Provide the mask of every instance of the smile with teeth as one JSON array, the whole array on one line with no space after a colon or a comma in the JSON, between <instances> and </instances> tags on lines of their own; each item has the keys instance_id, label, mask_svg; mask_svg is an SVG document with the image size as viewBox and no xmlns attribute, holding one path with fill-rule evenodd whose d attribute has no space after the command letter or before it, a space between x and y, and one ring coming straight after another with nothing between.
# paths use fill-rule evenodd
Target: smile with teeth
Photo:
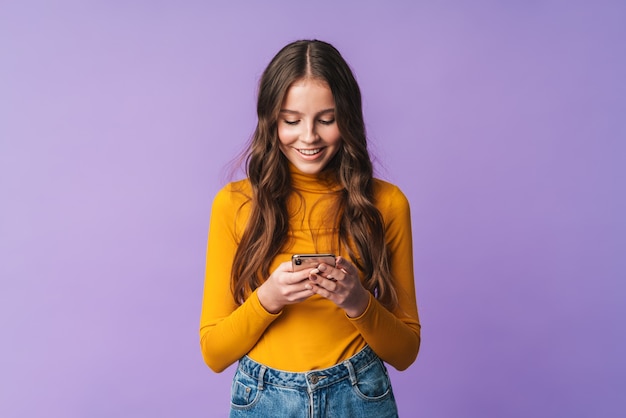
<instances>
[{"instance_id":1,"label":"smile with teeth","mask_svg":"<svg viewBox=\"0 0 626 418\"><path fill-rule=\"evenodd\" d=\"M316 148L318 149L298 149L298 153L299 152L304 155L313 155L318 154L323 149L319 148Z\"/></svg>"}]
</instances>

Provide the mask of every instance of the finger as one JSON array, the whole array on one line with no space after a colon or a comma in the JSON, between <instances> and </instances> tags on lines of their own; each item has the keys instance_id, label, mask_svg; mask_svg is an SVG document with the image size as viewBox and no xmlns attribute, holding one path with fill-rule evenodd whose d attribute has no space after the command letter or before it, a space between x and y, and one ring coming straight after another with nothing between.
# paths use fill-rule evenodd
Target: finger
<instances>
[{"instance_id":1,"label":"finger","mask_svg":"<svg viewBox=\"0 0 626 418\"><path fill-rule=\"evenodd\" d=\"M327 267L323 267L326 269L323 274L321 273L317 274L327 279L335 282L339 280L339 281L344 280L346 276L346 272L344 270L335 268L330 266L325 266Z\"/></svg>"},{"instance_id":2,"label":"finger","mask_svg":"<svg viewBox=\"0 0 626 418\"><path fill-rule=\"evenodd\" d=\"M313 281L317 281L319 277L321 279L327 278L326 279L334 280L329 276L325 273L323 274L318 267L309 272L309 280Z\"/></svg>"},{"instance_id":3,"label":"finger","mask_svg":"<svg viewBox=\"0 0 626 418\"><path fill-rule=\"evenodd\" d=\"M298 292L298 293L307 295L309 296L313 294L315 286L309 283L306 283L301 291Z\"/></svg>"},{"instance_id":4,"label":"finger","mask_svg":"<svg viewBox=\"0 0 626 418\"><path fill-rule=\"evenodd\" d=\"M277 270L282 271L293 272L293 266L291 262L287 261L282 263L278 266Z\"/></svg>"},{"instance_id":5,"label":"finger","mask_svg":"<svg viewBox=\"0 0 626 418\"><path fill-rule=\"evenodd\" d=\"M341 256L340 255L337 259L336 264L336 268L340 269L346 272L347 274L352 275L358 276L358 271L355 265Z\"/></svg>"},{"instance_id":6,"label":"finger","mask_svg":"<svg viewBox=\"0 0 626 418\"><path fill-rule=\"evenodd\" d=\"M316 269L317 270L312 270L309 275L309 280L316 283L324 279L324 276Z\"/></svg>"},{"instance_id":7,"label":"finger","mask_svg":"<svg viewBox=\"0 0 626 418\"><path fill-rule=\"evenodd\" d=\"M336 278L335 276L337 275L337 271L333 266L323 263L322 263L315 269L311 271L311 273L319 275L323 277L331 279Z\"/></svg>"},{"instance_id":8,"label":"finger","mask_svg":"<svg viewBox=\"0 0 626 418\"><path fill-rule=\"evenodd\" d=\"M337 282L333 280L328 279L324 279L320 285L320 286L332 293L336 292L338 288Z\"/></svg>"},{"instance_id":9,"label":"finger","mask_svg":"<svg viewBox=\"0 0 626 418\"><path fill-rule=\"evenodd\" d=\"M292 299L299 301L301 301L315 294L313 288L316 287L306 283L302 289L297 291L292 294Z\"/></svg>"},{"instance_id":10,"label":"finger","mask_svg":"<svg viewBox=\"0 0 626 418\"><path fill-rule=\"evenodd\" d=\"M310 280L317 283L323 280L331 280L336 281L330 277L325 273L324 274L317 269L315 269L310 272L309 276L309 280Z\"/></svg>"},{"instance_id":11,"label":"finger","mask_svg":"<svg viewBox=\"0 0 626 418\"><path fill-rule=\"evenodd\" d=\"M310 291L321 296L327 299L332 300L334 296L334 294L325 288L321 286L313 286L312 290Z\"/></svg>"},{"instance_id":12,"label":"finger","mask_svg":"<svg viewBox=\"0 0 626 418\"><path fill-rule=\"evenodd\" d=\"M288 284L297 284L302 282L308 280L308 279L310 275L308 271L304 270L301 271L289 272L286 275L285 283Z\"/></svg>"},{"instance_id":13,"label":"finger","mask_svg":"<svg viewBox=\"0 0 626 418\"><path fill-rule=\"evenodd\" d=\"M335 279L327 278L324 277L319 275L311 275L309 279L313 282L319 287L323 288L329 291L329 292L333 292L337 291L338 287L337 281Z\"/></svg>"},{"instance_id":14,"label":"finger","mask_svg":"<svg viewBox=\"0 0 626 418\"><path fill-rule=\"evenodd\" d=\"M289 261L281 263L277 268L276 271L286 272L295 275L294 277L298 277L299 280L306 278L307 274L306 270L294 271L293 268L293 263Z\"/></svg>"}]
</instances>

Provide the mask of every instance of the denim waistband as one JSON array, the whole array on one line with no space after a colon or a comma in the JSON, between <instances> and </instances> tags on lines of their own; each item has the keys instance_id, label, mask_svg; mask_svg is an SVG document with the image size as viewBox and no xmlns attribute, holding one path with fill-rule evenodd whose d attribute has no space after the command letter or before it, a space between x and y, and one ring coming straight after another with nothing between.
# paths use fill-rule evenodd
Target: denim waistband
<instances>
[{"instance_id":1,"label":"denim waistband","mask_svg":"<svg viewBox=\"0 0 626 418\"><path fill-rule=\"evenodd\" d=\"M272 385L281 387L299 389L307 389L311 390L328 386L349 377L354 385L356 382L356 373L374 361L378 360L377 356L369 346L367 346L350 358L336 365L329 368L304 372L289 372L270 368L251 359L245 355L239 362L239 370L258 381L259 389L262 389L264 384Z\"/></svg>"}]
</instances>

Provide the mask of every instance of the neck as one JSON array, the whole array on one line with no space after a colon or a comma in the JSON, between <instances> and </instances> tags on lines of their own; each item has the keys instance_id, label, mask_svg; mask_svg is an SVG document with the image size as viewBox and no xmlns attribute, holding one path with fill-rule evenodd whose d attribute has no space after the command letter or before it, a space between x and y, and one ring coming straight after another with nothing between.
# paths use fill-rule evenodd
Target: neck
<instances>
[{"instance_id":1,"label":"neck","mask_svg":"<svg viewBox=\"0 0 626 418\"><path fill-rule=\"evenodd\" d=\"M323 192L335 191L341 188L329 173L323 172L312 174L304 173L296 168L293 164L289 163L289 173L290 171L292 185L294 189L302 191Z\"/></svg>"}]
</instances>

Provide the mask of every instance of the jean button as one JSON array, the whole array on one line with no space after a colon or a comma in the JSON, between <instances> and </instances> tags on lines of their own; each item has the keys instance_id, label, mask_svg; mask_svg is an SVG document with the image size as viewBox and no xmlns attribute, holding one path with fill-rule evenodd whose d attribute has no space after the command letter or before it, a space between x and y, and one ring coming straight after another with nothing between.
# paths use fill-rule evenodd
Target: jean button
<instances>
[{"instance_id":1,"label":"jean button","mask_svg":"<svg viewBox=\"0 0 626 418\"><path fill-rule=\"evenodd\" d=\"M311 376L310 377L310 381L312 384L316 384L318 383L320 379L319 376L315 375Z\"/></svg>"}]
</instances>

